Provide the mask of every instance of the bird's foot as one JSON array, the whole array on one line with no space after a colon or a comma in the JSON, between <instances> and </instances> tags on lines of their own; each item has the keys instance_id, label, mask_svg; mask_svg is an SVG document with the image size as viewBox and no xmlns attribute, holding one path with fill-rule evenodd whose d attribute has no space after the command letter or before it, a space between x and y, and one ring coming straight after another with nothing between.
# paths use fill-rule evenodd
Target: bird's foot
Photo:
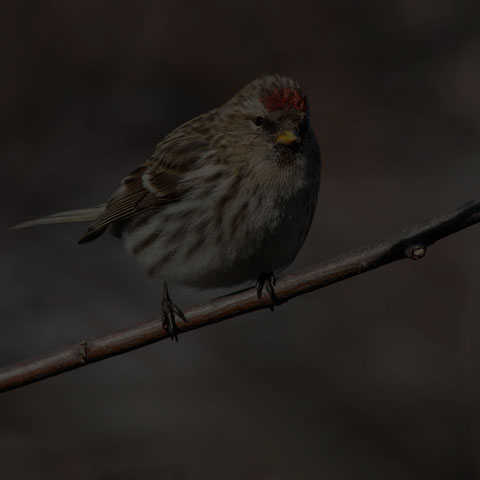
<instances>
[{"instance_id":1,"label":"bird's foot","mask_svg":"<svg viewBox=\"0 0 480 480\"><path fill-rule=\"evenodd\" d=\"M172 340L178 341L178 334L179 330L176 324L175 317L177 316L185 322L188 322L182 310L173 303L169 295L168 289L165 283L164 285L164 293L162 303L162 325L164 329L168 332Z\"/></svg>"},{"instance_id":2,"label":"bird's foot","mask_svg":"<svg viewBox=\"0 0 480 480\"><path fill-rule=\"evenodd\" d=\"M270 308L273 313L274 309L274 306L277 306L281 304L280 299L276 296L275 289L276 279L273 273L269 273L265 274L261 274L257 280L257 296L259 300L262 298L264 286L267 291L269 295L272 302Z\"/></svg>"}]
</instances>

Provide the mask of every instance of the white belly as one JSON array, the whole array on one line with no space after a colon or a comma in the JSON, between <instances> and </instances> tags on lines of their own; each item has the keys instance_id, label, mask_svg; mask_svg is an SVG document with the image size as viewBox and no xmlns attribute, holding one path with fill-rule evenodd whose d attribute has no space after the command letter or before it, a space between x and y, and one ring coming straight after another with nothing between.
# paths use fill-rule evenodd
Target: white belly
<instances>
[{"instance_id":1,"label":"white belly","mask_svg":"<svg viewBox=\"0 0 480 480\"><path fill-rule=\"evenodd\" d=\"M149 276L169 282L203 288L225 287L255 280L263 273L278 273L294 260L304 241L311 223L316 201L316 190L309 189L309 193L303 192L286 201L279 202L273 197L263 196L260 204L248 198L243 198L224 211L220 217L216 216L212 205L204 204L199 207L198 199L191 203L186 201L166 207L154 216L144 225L125 236L125 245L128 251L134 254ZM139 246L150 241L149 245L139 251Z\"/></svg>"}]
</instances>

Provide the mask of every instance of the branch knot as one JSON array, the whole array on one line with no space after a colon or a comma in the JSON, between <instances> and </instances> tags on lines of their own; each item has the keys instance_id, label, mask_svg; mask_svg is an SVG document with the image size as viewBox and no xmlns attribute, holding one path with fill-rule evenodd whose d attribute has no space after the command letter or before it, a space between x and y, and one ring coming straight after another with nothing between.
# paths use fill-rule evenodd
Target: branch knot
<instances>
[{"instance_id":1,"label":"branch knot","mask_svg":"<svg viewBox=\"0 0 480 480\"><path fill-rule=\"evenodd\" d=\"M88 363L88 345L87 341L83 340L78 343L79 349L80 363L84 364Z\"/></svg>"},{"instance_id":2,"label":"branch knot","mask_svg":"<svg viewBox=\"0 0 480 480\"><path fill-rule=\"evenodd\" d=\"M415 245L408 248L407 248L405 253L407 257L413 260L418 260L424 257L426 253L426 247L421 245Z\"/></svg>"}]
</instances>

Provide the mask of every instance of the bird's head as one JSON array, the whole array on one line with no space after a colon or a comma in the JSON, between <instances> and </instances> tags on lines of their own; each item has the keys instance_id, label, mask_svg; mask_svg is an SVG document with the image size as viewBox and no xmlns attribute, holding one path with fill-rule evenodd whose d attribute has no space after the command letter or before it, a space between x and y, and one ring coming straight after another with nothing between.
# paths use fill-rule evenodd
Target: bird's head
<instances>
[{"instance_id":1,"label":"bird's head","mask_svg":"<svg viewBox=\"0 0 480 480\"><path fill-rule=\"evenodd\" d=\"M231 110L231 115L236 117L235 123L240 135L244 135L247 142L275 151L279 154L298 151L309 128L309 117L308 102L305 94L297 82L289 78L276 75L269 75L258 79L248 84L229 101L225 106L227 110Z\"/></svg>"}]
</instances>

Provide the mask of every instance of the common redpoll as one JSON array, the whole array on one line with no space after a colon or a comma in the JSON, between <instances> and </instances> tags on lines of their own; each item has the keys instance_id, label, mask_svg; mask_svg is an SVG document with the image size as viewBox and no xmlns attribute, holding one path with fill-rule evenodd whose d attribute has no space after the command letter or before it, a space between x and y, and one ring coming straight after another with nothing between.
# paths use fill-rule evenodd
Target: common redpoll
<instances>
[{"instance_id":1,"label":"common redpoll","mask_svg":"<svg viewBox=\"0 0 480 480\"><path fill-rule=\"evenodd\" d=\"M277 301L274 288L274 276L292 262L303 244L311 224L316 204L320 178L320 152L310 122L306 95L294 80L276 75L261 77L248 84L225 104L193 119L175 129L158 144L151 158L128 175L106 203L97 207L60 213L17 225L14 229L43 224L89 221L93 222L78 243L84 243L95 239L108 229L113 235L123 239L127 251L135 257L148 276L164 281L164 294L162 304L162 321L172 338L176 338L175 316L186 319L180 309L170 300L168 282L203 288L232 286L256 279L259 299L265 286L273 303Z\"/></svg>"}]
</instances>

